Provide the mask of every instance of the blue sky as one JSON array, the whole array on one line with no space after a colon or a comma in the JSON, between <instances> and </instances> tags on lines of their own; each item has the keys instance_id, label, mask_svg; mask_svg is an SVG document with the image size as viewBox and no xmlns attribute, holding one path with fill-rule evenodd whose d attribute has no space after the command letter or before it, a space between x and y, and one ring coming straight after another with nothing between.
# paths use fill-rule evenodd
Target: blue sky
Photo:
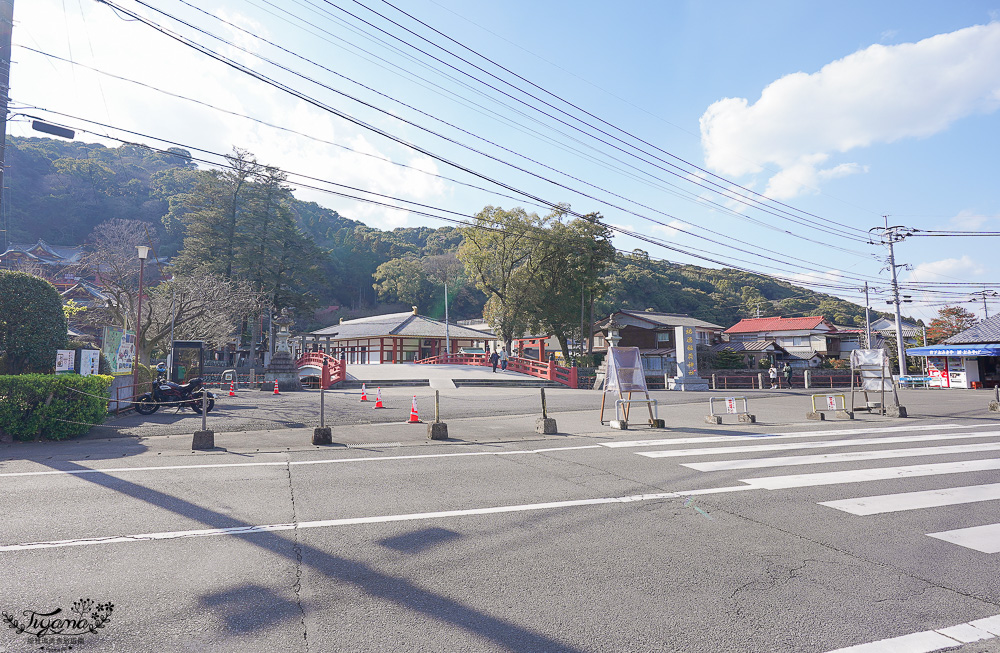
<instances>
[{"instance_id":1,"label":"blue sky","mask_svg":"<svg viewBox=\"0 0 1000 653\"><path fill-rule=\"evenodd\" d=\"M550 202L566 202L578 213L597 211L617 230L616 247L645 249L652 257L717 267L720 263L780 276L860 302L865 280L874 288L872 307L886 309L885 247L866 243L868 229L888 223L924 230L1000 231L1000 200L996 191L1000 113L1000 4L987 2L712 2L460 2L456 0L244 0L113 0L124 12L90 0L34 0L16 5L11 95L19 111L104 135L168 147L169 141L217 153L245 147L268 165L353 187L403 211L303 188L324 183L291 177L298 195L380 228L450 223L415 213L415 201L435 215L459 220L491 205L549 212L525 194ZM910 237L896 247L901 277L914 301L903 312L929 319L947 301L982 313L982 304L968 304L972 292L1000 288L995 237ZM155 31L124 13L132 11L423 151L415 150L251 78ZM32 135L25 122L13 122L9 134ZM78 137L114 145L116 141L81 132ZM348 99L327 87L341 90L382 111ZM142 82L170 95L107 74ZM231 113L284 127L285 131Z\"/></svg>"}]
</instances>

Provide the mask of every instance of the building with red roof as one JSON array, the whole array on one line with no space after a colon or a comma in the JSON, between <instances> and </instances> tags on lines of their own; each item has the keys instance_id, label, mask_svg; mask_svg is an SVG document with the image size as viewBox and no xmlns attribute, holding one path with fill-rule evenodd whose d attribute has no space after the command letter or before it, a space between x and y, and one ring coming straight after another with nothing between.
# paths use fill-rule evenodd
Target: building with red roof
<instances>
[{"instance_id":1,"label":"building with red roof","mask_svg":"<svg viewBox=\"0 0 1000 653\"><path fill-rule=\"evenodd\" d=\"M724 331L730 342L748 343L770 341L786 351L788 362L794 367L816 366L824 359L841 357L850 349L857 347L859 329L840 329L822 316L810 316L793 318L773 317L744 319ZM850 342L850 347L841 346Z\"/></svg>"}]
</instances>

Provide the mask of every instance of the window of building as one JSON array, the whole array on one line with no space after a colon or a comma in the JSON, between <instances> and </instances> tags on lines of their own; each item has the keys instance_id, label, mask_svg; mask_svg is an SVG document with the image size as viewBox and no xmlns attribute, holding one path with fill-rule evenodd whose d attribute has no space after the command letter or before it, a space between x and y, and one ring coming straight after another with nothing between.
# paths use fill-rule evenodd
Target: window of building
<instances>
[{"instance_id":1,"label":"window of building","mask_svg":"<svg viewBox=\"0 0 1000 653\"><path fill-rule=\"evenodd\" d=\"M669 346L671 340L671 336L670 332L656 332L656 341L657 347L664 347Z\"/></svg>"}]
</instances>

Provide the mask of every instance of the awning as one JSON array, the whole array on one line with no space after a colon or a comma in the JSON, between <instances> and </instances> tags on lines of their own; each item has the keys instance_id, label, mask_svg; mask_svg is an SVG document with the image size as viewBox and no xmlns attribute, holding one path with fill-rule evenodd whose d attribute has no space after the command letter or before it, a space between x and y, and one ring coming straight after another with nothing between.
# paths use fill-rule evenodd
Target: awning
<instances>
[{"instance_id":1,"label":"awning","mask_svg":"<svg viewBox=\"0 0 1000 653\"><path fill-rule=\"evenodd\" d=\"M990 343L986 344L976 343L978 344L960 345L944 345L928 346L912 348L906 350L907 355L922 356L978 357L985 356L1000 356L1000 343Z\"/></svg>"}]
</instances>

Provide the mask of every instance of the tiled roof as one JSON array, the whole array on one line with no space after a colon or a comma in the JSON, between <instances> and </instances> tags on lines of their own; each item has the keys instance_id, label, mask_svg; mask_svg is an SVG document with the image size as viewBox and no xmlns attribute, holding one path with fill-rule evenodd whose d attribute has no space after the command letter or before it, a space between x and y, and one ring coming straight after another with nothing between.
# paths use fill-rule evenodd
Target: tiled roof
<instances>
[{"instance_id":1,"label":"tiled roof","mask_svg":"<svg viewBox=\"0 0 1000 653\"><path fill-rule=\"evenodd\" d=\"M735 352L741 352L745 351L754 352L760 352L772 350L777 351L784 351L784 349L778 345L772 340L759 340L746 342L742 341L726 342L712 346L712 350L717 352L727 350Z\"/></svg>"},{"instance_id":2,"label":"tiled roof","mask_svg":"<svg viewBox=\"0 0 1000 653\"><path fill-rule=\"evenodd\" d=\"M335 339L353 339L386 336L424 337L431 338L444 338L446 333L445 322L408 312L372 316L350 320L311 332L311 335L322 336L330 336ZM451 339L469 339L480 340L492 338L493 334L488 331L473 329L455 324L451 324L446 328Z\"/></svg>"},{"instance_id":3,"label":"tiled roof","mask_svg":"<svg viewBox=\"0 0 1000 653\"><path fill-rule=\"evenodd\" d=\"M694 318L689 315L647 311L627 310L621 310L613 314L630 317L650 323L652 328L659 326L675 327L679 326L696 327L721 330L723 327L700 319ZM597 322L598 328L604 328L608 321L608 317Z\"/></svg>"},{"instance_id":4,"label":"tiled roof","mask_svg":"<svg viewBox=\"0 0 1000 653\"><path fill-rule=\"evenodd\" d=\"M749 333L764 332L810 330L816 328L825 321L823 316L811 316L809 317L790 318L774 317L743 319L735 325L727 329L723 333Z\"/></svg>"},{"instance_id":5,"label":"tiled roof","mask_svg":"<svg viewBox=\"0 0 1000 653\"><path fill-rule=\"evenodd\" d=\"M964 344L987 343L1000 343L1000 315L995 315L994 317L987 319L968 329L944 340L943 344Z\"/></svg>"}]
</instances>

